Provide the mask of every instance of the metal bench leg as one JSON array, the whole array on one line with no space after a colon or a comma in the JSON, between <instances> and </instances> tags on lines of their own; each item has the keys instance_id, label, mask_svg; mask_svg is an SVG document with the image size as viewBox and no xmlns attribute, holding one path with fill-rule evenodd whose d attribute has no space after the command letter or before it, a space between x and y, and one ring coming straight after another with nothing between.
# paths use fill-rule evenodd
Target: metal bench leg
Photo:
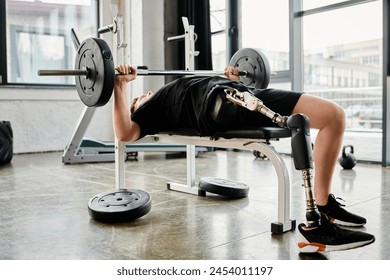
<instances>
[{"instance_id":1,"label":"metal bench leg","mask_svg":"<svg viewBox=\"0 0 390 280\"><path fill-rule=\"evenodd\" d=\"M195 146L193 145L187 145L187 151L186 158L187 162L186 166L187 170L187 185L173 182L168 182L166 187L170 190L172 190L196 195L205 196L206 195L205 191L200 190L196 185L195 182L196 171L195 170L195 159L196 155Z\"/></svg>"},{"instance_id":2,"label":"metal bench leg","mask_svg":"<svg viewBox=\"0 0 390 280\"><path fill-rule=\"evenodd\" d=\"M294 230L296 226L296 221L290 219L290 184L289 173L287 168L283 160L280 155L271 145L264 143L252 143L246 147L251 147L256 150L264 154L272 163L276 171L278 180L278 221L271 224L271 232L275 234L280 234L290 230Z\"/></svg>"}]
</instances>

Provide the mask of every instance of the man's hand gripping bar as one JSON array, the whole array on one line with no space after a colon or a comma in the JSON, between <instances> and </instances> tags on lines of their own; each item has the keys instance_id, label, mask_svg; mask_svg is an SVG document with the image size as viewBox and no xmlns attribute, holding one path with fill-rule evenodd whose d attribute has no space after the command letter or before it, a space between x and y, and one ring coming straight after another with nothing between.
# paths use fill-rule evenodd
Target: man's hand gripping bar
<instances>
[{"instance_id":1,"label":"man's hand gripping bar","mask_svg":"<svg viewBox=\"0 0 390 280\"><path fill-rule=\"evenodd\" d=\"M233 88L228 88L224 90L226 94L226 98L233 103L240 106L246 108L251 111L255 111L259 112L268 117L275 123L282 127L286 128L287 126L286 122L288 117L284 116L274 112L270 109L265 106L261 100L254 96L250 93L246 91L245 92L241 92Z\"/></svg>"}]
</instances>

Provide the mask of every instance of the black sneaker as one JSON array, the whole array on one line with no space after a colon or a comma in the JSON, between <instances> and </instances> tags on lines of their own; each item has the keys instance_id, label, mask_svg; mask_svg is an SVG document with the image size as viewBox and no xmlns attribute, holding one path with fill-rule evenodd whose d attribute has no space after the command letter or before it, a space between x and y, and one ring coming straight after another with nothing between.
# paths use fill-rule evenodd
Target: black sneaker
<instances>
[{"instance_id":1,"label":"black sneaker","mask_svg":"<svg viewBox=\"0 0 390 280\"><path fill-rule=\"evenodd\" d=\"M334 195L329 193L328 201L327 205L323 206L316 205L319 211L326 214L329 218L332 223L338 224L344 226L362 226L366 223L366 219L362 217L355 214L349 212L343 208L345 205L336 200L343 200L339 198L336 199Z\"/></svg>"},{"instance_id":2,"label":"black sneaker","mask_svg":"<svg viewBox=\"0 0 390 280\"><path fill-rule=\"evenodd\" d=\"M310 228L304 224L300 224L298 227L301 239L298 243L299 251L303 253L328 252L331 251L346 250L366 245L374 242L376 238L372 235L364 232L350 230L341 228L337 225L330 222L328 218L325 214L321 213L321 226Z\"/></svg>"}]
</instances>

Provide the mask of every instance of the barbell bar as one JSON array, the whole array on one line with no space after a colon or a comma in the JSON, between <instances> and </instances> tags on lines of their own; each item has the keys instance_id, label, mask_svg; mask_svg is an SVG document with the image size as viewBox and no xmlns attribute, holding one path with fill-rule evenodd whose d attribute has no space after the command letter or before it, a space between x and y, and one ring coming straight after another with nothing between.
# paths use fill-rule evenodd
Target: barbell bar
<instances>
[{"instance_id":1,"label":"barbell bar","mask_svg":"<svg viewBox=\"0 0 390 280\"><path fill-rule=\"evenodd\" d=\"M75 69L65 70L38 70L38 76L75 76L76 88L81 101L88 107L97 107L104 106L111 98L114 86L115 79L115 75L121 74L115 68L111 51L107 43L103 39L91 37L83 41L77 51L75 62ZM231 59L229 65L239 69L240 82L245 85L257 88L267 88L271 75L268 61L264 54L259 50L250 48L245 48L236 52ZM142 67L137 70L138 75L150 76L173 75L180 75L211 76L224 75L226 71L198 70L147 70Z\"/></svg>"},{"instance_id":2,"label":"barbell bar","mask_svg":"<svg viewBox=\"0 0 390 280\"><path fill-rule=\"evenodd\" d=\"M160 76L169 75L173 76L175 75L182 76L186 75L203 76L210 76L225 75L225 71L200 70L193 70L195 71L187 70L150 70L139 68L141 69L137 69L137 75L146 76ZM83 76L88 77L91 70L88 68L83 69L73 70L38 70L38 75L41 76ZM244 71L239 71L238 76L246 76L248 72ZM124 75L116 70L115 70L115 75Z\"/></svg>"},{"instance_id":3,"label":"barbell bar","mask_svg":"<svg viewBox=\"0 0 390 280\"><path fill-rule=\"evenodd\" d=\"M88 69L80 69L76 70L38 70L38 75L41 76L88 76Z\"/></svg>"}]
</instances>

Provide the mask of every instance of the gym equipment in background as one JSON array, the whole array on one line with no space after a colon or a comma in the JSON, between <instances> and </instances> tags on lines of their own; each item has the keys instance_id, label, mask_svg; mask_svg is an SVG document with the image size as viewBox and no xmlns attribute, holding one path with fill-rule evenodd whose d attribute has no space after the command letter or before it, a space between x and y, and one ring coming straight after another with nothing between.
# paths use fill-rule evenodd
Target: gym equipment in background
<instances>
[{"instance_id":1,"label":"gym equipment in background","mask_svg":"<svg viewBox=\"0 0 390 280\"><path fill-rule=\"evenodd\" d=\"M357 160L354 154L354 147L351 145L347 145L343 146L341 158L340 156L339 160L339 164L345 169L351 169L356 165L357 161ZM350 150L350 152L347 152L348 147Z\"/></svg>"}]
</instances>

